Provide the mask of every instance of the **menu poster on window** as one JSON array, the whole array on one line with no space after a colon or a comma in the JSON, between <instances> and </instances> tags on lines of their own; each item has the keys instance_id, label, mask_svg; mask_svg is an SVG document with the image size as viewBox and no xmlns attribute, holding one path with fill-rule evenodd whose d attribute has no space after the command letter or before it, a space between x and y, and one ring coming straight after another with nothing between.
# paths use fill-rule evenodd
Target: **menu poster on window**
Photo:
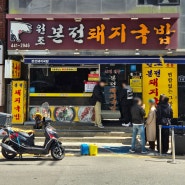
<instances>
[{"instance_id":1,"label":"menu poster on window","mask_svg":"<svg viewBox=\"0 0 185 185\"><path fill-rule=\"evenodd\" d=\"M85 92L89 92L87 93L93 92L93 90L95 86L96 84L97 86L97 82L85 82Z\"/></svg>"},{"instance_id":2,"label":"menu poster on window","mask_svg":"<svg viewBox=\"0 0 185 185\"><path fill-rule=\"evenodd\" d=\"M101 74L101 79L102 79L106 80L107 84L107 85L104 89L105 100L105 104L103 108L106 110L111 110L113 111L117 109L117 99L116 94L117 86L119 86L119 82L123 80L124 80L124 68L125 66L120 64L114 65L101 65L101 70L100 68Z\"/></svg>"},{"instance_id":3,"label":"menu poster on window","mask_svg":"<svg viewBox=\"0 0 185 185\"><path fill-rule=\"evenodd\" d=\"M114 111L117 110L117 102L116 91L116 87L111 86L107 86L104 88L105 102L104 109L106 110L110 110Z\"/></svg>"},{"instance_id":4,"label":"menu poster on window","mask_svg":"<svg viewBox=\"0 0 185 185\"><path fill-rule=\"evenodd\" d=\"M142 93L142 81L140 76L133 76L130 80L130 86L132 89L134 93Z\"/></svg>"},{"instance_id":5,"label":"menu poster on window","mask_svg":"<svg viewBox=\"0 0 185 185\"><path fill-rule=\"evenodd\" d=\"M12 123L17 124L23 124L26 119L26 94L27 86L26 81L12 81L12 113L13 117L12 119Z\"/></svg>"},{"instance_id":6,"label":"menu poster on window","mask_svg":"<svg viewBox=\"0 0 185 185\"><path fill-rule=\"evenodd\" d=\"M118 86L119 84L118 85L119 81L120 81L124 79L124 65L101 65L101 70L100 68L101 74L101 79L107 80L106 81L108 86Z\"/></svg>"},{"instance_id":7,"label":"menu poster on window","mask_svg":"<svg viewBox=\"0 0 185 185\"><path fill-rule=\"evenodd\" d=\"M93 82L91 81L98 82L100 79L99 74L88 74L88 81L90 81Z\"/></svg>"}]
</instances>

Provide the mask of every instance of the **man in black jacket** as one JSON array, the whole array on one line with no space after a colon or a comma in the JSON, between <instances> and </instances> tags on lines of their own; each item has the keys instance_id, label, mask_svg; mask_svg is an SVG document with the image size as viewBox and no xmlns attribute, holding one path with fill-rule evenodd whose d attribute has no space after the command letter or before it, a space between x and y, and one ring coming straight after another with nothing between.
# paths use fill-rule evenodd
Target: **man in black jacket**
<instances>
[{"instance_id":1,"label":"man in black jacket","mask_svg":"<svg viewBox=\"0 0 185 185\"><path fill-rule=\"evenodd\" d=\"M104 87L106 83L105 80L101 80L94 88L92 97L93 103L95 106L95 126L98 126L100 128L104 128L101 121L102 121L101 118L101 107L102 103L106 102L105 101L103 91Z\"/></svg>"},{"instance_id":2,"label":"man in black jacket","mask_svg":"<svg viewBox=\"0 0 185 185\"><path fill-rule=\"evenodd\" d=\"M121 83L121 87L118 89L117 94L119 107L121 116L120 120L123 122L122 126L130 126L131 122L131 109L133 98L133 92L130 86L128 84L127 86L127 81L124 81Z\"/></svg>"},{"instance_id":3,"label":"man in black jacket","mask_svg":"<svg viewBox=\"0 0 185 185\"><path fill-rule=\"evenodd\" d=\"M140 98L135 98L134 100L134 104L131 109L132 121L133 127L132 144L130 152L133 153L135 152L136 137L138 133L139 135L140 133L141 139L142 150L141 153L146 153L145 142L146 142L145 139L145 130L144 121L144 117L146 113L145 112L145 105L142 105L142 102Z\"/></svg>"}]
</instances>

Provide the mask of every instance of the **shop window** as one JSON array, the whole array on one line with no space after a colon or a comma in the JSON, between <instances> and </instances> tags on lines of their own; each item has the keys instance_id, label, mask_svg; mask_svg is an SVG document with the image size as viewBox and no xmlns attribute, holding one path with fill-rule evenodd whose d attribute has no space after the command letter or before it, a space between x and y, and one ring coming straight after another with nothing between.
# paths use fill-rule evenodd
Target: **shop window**
<instances>
[{"instance_id":1,"label":"shop window","mask_svg":"<svg viewBox=\"0 0 185 185\"><path fill-rule=\"evenodd\" d=\"M53 67L51 68L31 68L30 71L30 87L32 90L33 88L35 93L83 93L84 91L85 83L83 82L88 81L88 76L92 71L96 71L96 69L94 68L81 68L69 67L67 68L71 70L65 71L60 70L64 68L65 67Z\"/></svg>"},{"instance_id":2,"label":"shop window","mask_svg":"<svg viewBox=\"0 0 185 185\"><path fill-rule=\"evenodd\" d=\"M180 4L180 0L138 0L138 4L141 5L179 5Z\"/></svg>"}]
</instances>

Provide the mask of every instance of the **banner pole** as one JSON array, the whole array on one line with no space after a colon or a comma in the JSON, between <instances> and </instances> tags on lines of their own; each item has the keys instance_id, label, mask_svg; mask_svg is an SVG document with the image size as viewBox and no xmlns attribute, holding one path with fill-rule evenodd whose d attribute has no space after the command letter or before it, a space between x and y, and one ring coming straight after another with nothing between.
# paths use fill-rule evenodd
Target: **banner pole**
<instances>
[{"instance_id":1,"label":"banner pole","mask_svg":"<svg viewBox=\"0 0 185 185\"><path fill-rule=\"evenodd\" d=\"M175 155L175 140L174 127L172 129L172 162L170 163L175 164L176 164Z\"/></svg>"}]
</instances>

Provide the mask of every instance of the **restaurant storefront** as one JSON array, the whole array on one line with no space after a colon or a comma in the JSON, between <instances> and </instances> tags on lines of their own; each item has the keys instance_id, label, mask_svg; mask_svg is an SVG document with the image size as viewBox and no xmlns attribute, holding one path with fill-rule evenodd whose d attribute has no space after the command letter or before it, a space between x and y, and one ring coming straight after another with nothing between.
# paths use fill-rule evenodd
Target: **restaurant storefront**
<instances>
[{"instance_id":1,"label":"restaurant storefront","mask_svg":"<svg viewBox=\"0 0 185 185\"><path fill-rule=\"evenodd\" d=\"M67 17L63 17L55 15L45 17L41 15L29 18L26 14L24 19L18 15L7 15L9 23L8 53L10 57L18 55L23 56L23 62L27 69L21 73L27 73L27 78L21 79L27 82L27 115L25 120L33 120L33 116L43 102L48 101L51 107L50 116L53 120L60 121L72 121L93 122L94 118L94 110L89 101L94 86L98 82L100 78L104 78L107 82L105 89L105 96L106 102L103 107L104 118L119 118L119 111L117 111L116 92L117 87L122 80L128 80L134 92L135 96L143 97L146 103L147 98L153 97L157 99L160 94L164 92L170 96L172 106L176 111L178 105L177 94L177 64L167 64L160 54L163 50L170 51L177 48L177 44L178 27L177 25L178 15L174 15L171 19L164 19L165 15L158 15L150 19L147 15L140 16L124 15L97 15L93 18L88 15L78 16L77 18ZM150 56L149 53L155 50L155 55ZM162 83L165 78L169 83ZM148 87L151 82L152 88ZM13 105L11 110L15 109ZM167 72L168 76L164 76ZM177 117L178 111L175 113Z\"/></svg>"}]
</instances>

